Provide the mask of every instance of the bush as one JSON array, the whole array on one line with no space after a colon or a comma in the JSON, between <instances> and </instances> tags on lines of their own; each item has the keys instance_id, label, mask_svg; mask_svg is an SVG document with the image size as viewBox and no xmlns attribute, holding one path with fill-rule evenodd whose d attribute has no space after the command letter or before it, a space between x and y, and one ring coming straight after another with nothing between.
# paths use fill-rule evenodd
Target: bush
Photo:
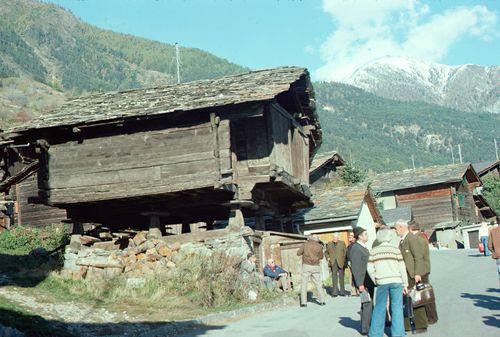
<instances>
[{"instance_id":1,"label":"bush","mask_svg":"<svg viewBox=\"0 0 500 337\"><path fill-rule=\"evenodd\" d=\"M341 179L348 185L353 185L357 183L362 182L366 179L367 175L367 173L363 170L358 167L353 165L353 164L348 162L345 166L340 173Z\"/></svg>"},{"instance_id":2,"label":"bush","mask_svg":"<svg viewBox=\"0 0 500 337\"><path fill-rule=\"evenodd\" d=\"M69 243L69 236L67 226L62 224L58 224L56 225L51 225L41 228L35 228L19 226L15 227L9 231L3 231L0 235L0 251L10 253L23 254L27 254L34 249L38 247L44 247L47 251L51 251L62 245Z\"/></svg>"}]
</instances>

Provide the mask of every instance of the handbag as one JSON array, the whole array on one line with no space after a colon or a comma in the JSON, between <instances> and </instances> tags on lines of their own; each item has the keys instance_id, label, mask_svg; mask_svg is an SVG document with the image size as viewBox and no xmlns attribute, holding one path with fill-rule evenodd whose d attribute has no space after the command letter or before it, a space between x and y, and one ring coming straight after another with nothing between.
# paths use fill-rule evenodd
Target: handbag
<instances>
[{"instance_id":1,"label":"handbag","mask_svg":"<svg viewBox=\"0 0 500 337\"><path fill-rule=\"evenodd\" d=\"M409 294L412 300L413 308L421 307L427 304L433 303L435 299L433 288L430 284L426 283L418 283L414 288L410 289Z\"/></svg>"},{"instance_id":2,"label":"handbag","mask_svg":"<svg viewBox=\"0 0 500 337\"><path fill-rule=\"evenodd\" d=\"M480 253L484 253L485 249L484 244L481 242L479 242L478 247Z\"/></svg>"}]
</instances>

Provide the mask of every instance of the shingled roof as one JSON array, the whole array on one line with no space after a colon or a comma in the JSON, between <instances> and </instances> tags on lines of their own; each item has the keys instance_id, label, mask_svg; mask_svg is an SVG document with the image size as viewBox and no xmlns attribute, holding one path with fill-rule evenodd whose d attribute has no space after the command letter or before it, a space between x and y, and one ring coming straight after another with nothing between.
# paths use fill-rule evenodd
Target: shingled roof
<instances>
[{"instance_id":1,"label":"shingled roof","mask_svg":"<svg viewBox=\"0 0 500 337\"><path fill-rule=\"evenodd\" d=\"M275 99L279 95L293 88L312 123L319 127L318 119L315 111L314 94L310 83L309 74L306 69L297 67L281 67L281 68L262 70L208 80L202 80L179 84L145 89L138 89L115 92L102 93L79 97L69 101L54 111L29 122L9 128L5 133L19 133L34 129L50 128L64 126L75 126L106 121L120 120L131 117L145 117L153 115L167 114L176 111L186 111L253 102L267 101ZM316 137L320 142L321 134L319 129Z\"/></svg>"},{"instance_id":2,"label":"shingled roof","mask_svg":"<svg viewBox=\"0 0 500 337\"><path fill-rule=\"evenodd\" d=\"M329 162L334 160L338 160L343 166L344 162L343 158L339 155L337 151L329 151L322 153L316 154L310 166L310 174L314 173L313 172L327 164Z\"/></svg>"},{"instance_id":3,"label":"shingled roof","mask_svg":"<svg viewBox=\"0 0 500 337\"><path fill-rule=\"evenodd\" d=\"M496 160L498 161L481 162L472 164L473 167L478 174L480 176L481 176L488 171L494 168L494 167L498 167L500 164L500 160Z\"/></svg>"},{"instance_id":4,"label":"shingled roof","mask_svg":"<svg viewBox=\"0 0 500 337\"><path fill-rule=\"evenodd\" d=\"M297 215L303 217L305 223L313 221L318 221L322 220L329 221L341 218L347 218L352 217L353 219L357 218L360 212L365 196L369 191L367 185L357 185L359 186L343 187L334 188L322 194L314 199L314 207L299 211Z\"/></svg>"},{"instance_id":5,"label":"shingled roof","mask_svg":"<svg viewBox=\"0 0 500 337\"><path fill-rule=\"evenodd\" d=\"M376 192L385 192L430 185L445 183L452 183L461 181L469 168L477 178L477 175L470 164L452 164L450 165L444 165L398 171L379 174L375 176L371 179L371 188Z\"/></svg>"}]
</instances>

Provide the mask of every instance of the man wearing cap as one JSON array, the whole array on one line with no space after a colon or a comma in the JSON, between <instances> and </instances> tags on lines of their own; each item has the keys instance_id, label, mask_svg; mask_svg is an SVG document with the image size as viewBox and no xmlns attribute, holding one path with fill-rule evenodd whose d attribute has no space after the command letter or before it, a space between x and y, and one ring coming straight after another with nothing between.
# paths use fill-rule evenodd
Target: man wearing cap
<instances>
[{"instance_id":1,"label":"man wearing cap","mask_svg":"<svg viewBox=\"0 0 500 337\"><path fill-rule=\"evenodd\" d=\"M405 220L398 220L395 224L394 228L401 239L399 247L403 256L407 271L408 277L408 285L410 290L417 282L428 282L429 266L425 261L425 250L422 245L422 241L416 236L409 231L408 224ZM428 321L425 307L414 308L414 313L415 333L422 333L427 331ZM408 319L405 319L405 328L407 331L411 330L410 324Z\"/></svg>"},{"instance_id":2,"label":"man wearing cap","mask_svg":"<svg viewBox=\"0 0 500 337\"><path fill-rule=\"evenodd\" d=\"M361 302L361 335L367 335L370 327L371 318L373 306L372 302L375 286L368 273L367 268L369 257L369 251L366 245L368 241L368 233L363 227L357 227L353 230L356 241L349 250L349 259L351 262L351 267L355 285L358 290L359 290Z\"/></svg>"},{"instance_id":3,"label":"man wearing cap","mask_svg":"<svg viewBox=\"0 0 500 337\"><path fill-rule=\"evenodd\" d=\"M341 240L339 240L339 236L336 232L333 235L332 241L328 243L326 250L329 265L332 271L333 296L335 297L339 295L341 296L345 296L344 273L345 264L346 256L346 247L345 243ZM339 282L340 284L340 293L339 290Z\"/></svg>"},{"instance_id":4,"label":"man wearing cap","mask_svg":"<svg viewBox=\"0 0 500 337\"><path fill-rule=\"evenodd\" d=\"M301 307L307 307L307 287L309 279L312 278L317 290L318 301L320 305L325 305L325 302L321 277L320 262L324 256L323 251L323 247L316 235L312 235L302 246L297 252L297 256L302 256L301 292Z\"/></svg>"}]
</instances>

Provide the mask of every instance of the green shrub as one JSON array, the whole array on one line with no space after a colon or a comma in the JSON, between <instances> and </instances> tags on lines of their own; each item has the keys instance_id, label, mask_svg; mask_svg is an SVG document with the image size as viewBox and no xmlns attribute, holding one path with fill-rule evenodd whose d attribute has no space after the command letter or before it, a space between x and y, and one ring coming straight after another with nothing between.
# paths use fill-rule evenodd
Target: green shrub
<instances>
[{"instance_id":1,"label":"green shrub","mask_svg":"<svg viewBox=\"0 0 500 337\"><path fill-rule=\"evenodd\" d=\"M38 247L42 247L49 251L53 250L64 244L69 243L69 236L67 226L62 224L57 224L39 228L35 228L18 226L8 231L3 231L0 235L0 252L20 254L27 254L32 250Z\"/></svg>"}]
</instances>

